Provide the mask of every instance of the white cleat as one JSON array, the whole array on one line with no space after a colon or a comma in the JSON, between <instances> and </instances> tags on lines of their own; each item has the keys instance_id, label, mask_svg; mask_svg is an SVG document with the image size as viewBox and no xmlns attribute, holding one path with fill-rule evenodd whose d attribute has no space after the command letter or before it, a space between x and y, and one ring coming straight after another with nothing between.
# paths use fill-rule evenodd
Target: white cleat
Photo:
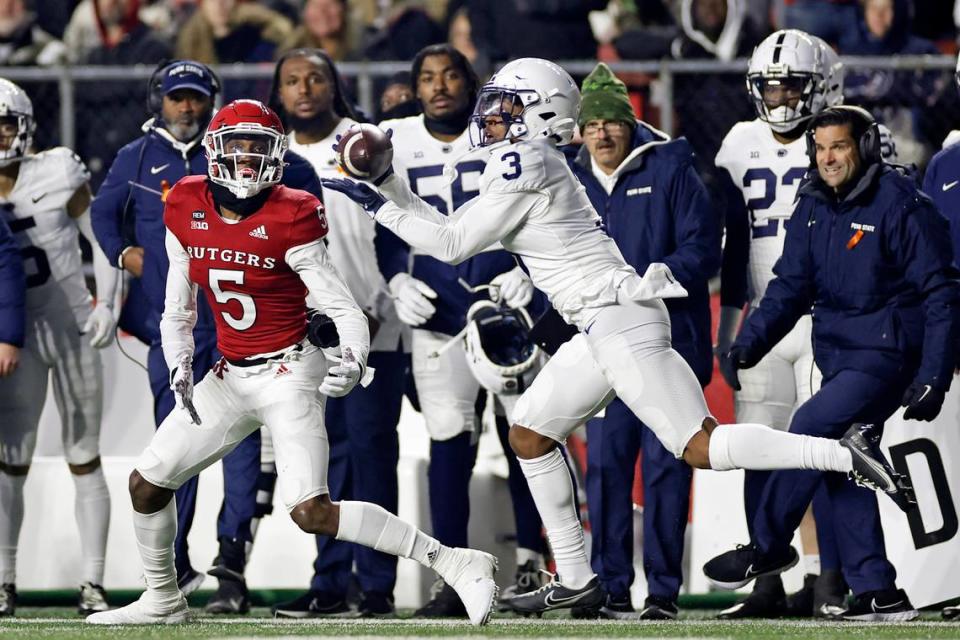
<instances>
[{"instance_id":1,"label":"white cleat","mask_svg":"<svg viewBox=\"0 0 960 640\"><path fill-rule=\"evenodd\" d=\"M124 607L107 611L91 614L85 619L86 623L104 625L128 625L141 624L145 625L176 624L185 623L188 619L188 607L186 599L181 593L179 601L173 608L158 609L155 605L144 602L145 593L140 599Z\"/></svg>"},{"instance_id":2,"label":"white cleat","mask_svg":"<svg viewBox=\"0 0 960 640\"><path fill-rule=\"evenodd\" d=\"M482 625L486 624L498 601L499 589L494 580L494 575L498 567L497 558L491 554L471 549L455 548L451 552L456 555L450 559L452 567L441 576L456 592L462 601L473 625Z\"/></svg>"}]
</instances>

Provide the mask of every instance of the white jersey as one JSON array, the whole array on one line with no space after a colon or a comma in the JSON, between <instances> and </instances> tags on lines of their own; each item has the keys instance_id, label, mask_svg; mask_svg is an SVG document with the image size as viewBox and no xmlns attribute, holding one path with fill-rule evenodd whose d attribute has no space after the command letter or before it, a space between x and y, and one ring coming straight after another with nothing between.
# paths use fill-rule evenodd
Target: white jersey
<instances>
[{"instance_id":1,"label":"white jersey","mask_svg":"<svg viewBox=\"0 0 960 640\"><path fill-rule=\"evenodd\" d=\"M757 304L762 297L768 284L773 278L773 267L782 253L785 234L785 223L793 213L797 190L808 169L809 163L804 135L785 145L776 140L768 124L759 119L750 121L737 123L725 137L715 160L716 167L727 170L735 185L741 189L750 219L751 234L748 276L748 293L751 304Z\"/></svg>"},{"instance_id":2,"label":"white jersey","mask_svg":"<svg viewBox=\"0 0 960 640\"><path fill-rule=\"evenodd\" d=\"M379 329L371 344L371 350L395 350L401 333L401 324L397 318L387 286L378 268L375 246L376 224L365 215L361 207L341 193L324 188L323 197L329 228L327 236L329 256L360 307L380 322ZM312 144L301 144L296 141L294 131L288 135L289 149L307 159L320 179L342 177L338 170L334 146L337 135L343 135L355 121L344 117L327 138Z\"/></svg>"},{"instance_id":3,"label":"white jersey","mask_svg":"<svg viewBox=\"0 0 960 640\"><path fill-rule=\"evenodd\" d=\"M90 176L84 164L75 153L65 147L57 147L38 154L25 156L20 163L20 170L13 190L4 198L0 197L0 207L7 222L19 242L27 279L27 314L63 313L65 307L72 310L79 326L83 326L92 310L92 297L86 285L82 266L78 227L67 211L67 203L78 188L89 181Z\"/></svg>"},{"instance_id":4,"label":"white jersey","mask_svg":"<svg viewBox=\"0 0 960 640\"><path fill-rule=\"evenodd\" d=\"M469 136L466 129L458 138L451 142L444 142L434 137L426 127L423 114L415 116L384 121L378 126L385 131L393 129L392 139L394 150L393 166L395 173L409 185L411 190L442 213L448 215L479 194L479 181L484 168L484 160L476 156L463 158L470 150ZM456 170L456 177L452 179L443 173L446 165ZM411 245L411 254L423 253Z\"/></svg>"},{"instance_id":5,"label":"white jersey","mask_svg":"<svg viewBox=\"0 0 960 640\"><path fill-rule=\"evenodd\" d=\"M569 169L562 154L547 140L501 143L476 151L487 159L479 185L480 195L447 218L412 194L402 181L390 177L381 188L391 200L378 211L375 219L409 243L446 262L458 263L500 240L505 249L521 257L535 286L546 294L554 306L567 321L583 330L599 308L615 304L618 297L636 300L686 296L686 291L676 281L665 265L653 264L643 279L628 265L614 242L602 231L600 217L591 205L584 188Z\"/></svg>"}]
</instances>

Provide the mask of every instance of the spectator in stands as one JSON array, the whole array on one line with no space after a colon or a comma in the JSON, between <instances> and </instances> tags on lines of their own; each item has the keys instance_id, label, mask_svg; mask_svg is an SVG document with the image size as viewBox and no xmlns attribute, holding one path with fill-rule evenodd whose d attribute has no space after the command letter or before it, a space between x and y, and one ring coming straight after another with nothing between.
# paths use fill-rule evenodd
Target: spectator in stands
<instances>
[{"instance_id":1,"label":"spectator in stands","mask_svg":"<svg viewBox=\"0 0 960 640\"><path fill-rule=\"evenodd\" d=\"M658 59L670 54L672 43L679 34L679 28L667 0L639 0L634 2L632 10L622 7L615 16L610 16L613 23L609 28L612 32L609 36L609 40L618 56L625 59Z\"/></svg>"},{"instance_id":2,"label":"spectator in stands","mask_svg":"<svg viewBox=\"0 0 960 640\"><path fill-rule=\"evenodd\" d=\"M817 36L832 44L836 45L855 30L859 17L859 0L785 0L781 27L797 29Z\"/></svg>"},{"instance_id":3,"label":"spectator in stands","mask_svg":"<svg viewBox=\"0 0 960 640\"><path fill-rule=\"evenodd\" d=\"M466 6L462 6L450 15L448 23L448 42L456 49L465 56L470 63L476 68L480 59L480 55L474 43L472 36L472 27ZM484 65L489 66L489 61L483 61ZM478 74L482 76L485 74L478 70Z\"/></svg>"},{"instance_id":4,"label":"spectator in stands","mask_svg":"<svg viewBox=\"0 0 960 640\"><path fill-rule=\"evenodd\" d=\"M713 190L715 169L709 159L715 157L724 136L736 122L754 118L753 109L745 90L741 73L720 74L716 73L676 75L674 82L674 103L679 122L678 132L689 140L695 151L700 172L708 186ZM748 57L763 37L749 19L743 9L743 0L683 0L681 15L682 34L672 44L673 57L684 59L715 59L727 61L740 57ZM707 101L716 105L724 105L723 109L705 108Z\"/></svg>"},{"instance_id":5,"label":"spectator in stands","mask_svg":"<svg viewBox=\"0 0 960 640\"><path fill-rule=\"evenodd\" d=\"M39 27L57 39L62 38L66 27L79 0L32 0L30 8L37 17Z\"/></svg>"},{"instance_id":6,"label":"spectator in stands","mask_svg":"<svg viewBox=\"0 0 960 640\"><path fill-rule=\"evenodd\" d=\"M391 8L383 19L383 27L369 38L364 47L363 57L372 60L410 60L425 46L440 43L446 39L442 29L424 9L402 1Z\"/></svg>"},{"instance_id":7,"label":"spectator in stands","mask_svg":"<svg viewBox=\"0 0 960 640\"><path fill-rule=\"evenodd\" d=\"M63 41L67 49L67 56L71 63L78 64L85 60L90 51L103 43L97 27L94 6L94 0L82 0L73 11L63 34Z\"/></svg>"},{"instance_id":8,"label":"spectator in stands","mask_svg":"<svg viewBox=\"0 0 960 640\"><path fill-rule=\"evenodd\" d=\"M376 121L381 122L388 119L396 119L416 115L420 113L419 103L416 98L412 85L412 79L409 72L399 72L390 78L380 98Z\"/></svg>"},{"instance_id":9,"label":"spectator in stands","mask_svg":"<svg viewBox=\"0 0 960 640\"><path fill-rule=\"evenodd\" d=\"M570 166L629 264L642 274L652 262L665 262L690 296L666 301L671 321L672 345L691 367L703 387L711 380L713 362L708 281L719 269L721 257L721 225L704 186L695 169L692 150L687 140L673 139L636 118L624 84L602 63L584 80L579 125L585 143ZM640 619L674 619L677 615L677 599L682 581L683 541L689 507L691 468L668 451L618 398L606 407L605 417L588 421L586 490L592 530L591 561L607 595L599 616L619 619L634 614L629 591L634 578L632 489L636 462L641 449L644 489L643 562L649 591Z\"/></svg>"},{"instance_id":10,"label":"spectator in stands","mask_svg":"<svg viewBox=\"0 0 960 640\"><path fill-rule=\"evenodd\" d=\"M858 69L849 70L846 78L845 95L848 101L865 107L890 128L898 143L898 149L902 162L924 164L946 133L942 128L950 123L939 122L938 114L929 108L938 102L948 84L949 76L940 72L926 72L918 70ZM938 50L933 43L911 33L911 0L864 0L861 16L855 28L840 44L842 53L846 55L880 56L938 54Z\"/></svg>"},{"instance_id":11,"label":"spectator in stands","mask_svg":"<svg viewBox=\"0 0 960 640\"><path fill-rule=\"evenodd\" d=\"M591 11L605 9L608 0L505 0L501 2L490 2L486 0L468 0L467 4L472 28L472 38L479 51L491 61L498 61L531 56L557 60L590 59L596 57L597 44L589 24L588 16Z\"/></svg>"},{"instance_id":12,"label":"spectator in stands","mask_svg":"<svg viewBox=\"0 0 960 640\"><path fill-rule=\"evenodd\" d=\"M66 55L65 46L38 26L36 15L26 10L23 0L0 0L0 65L35 66L47 66L62 63Z\"/></svg>"},{"instance_id":13,"label":"spectator in stands","mask_svg":"<svg viewBox=\"0 0 960 640\"><path fill-rule=\"evenodd\" d=\"M77 121L83 125L77 128L77 151L85 160L92 175L91 185L96 191L117 152L125 144L140 133L143 117L139 108L130 109L130 105L144 105L146 97L146 85L140 80L97 80L95 91L88 90L93 84L80 83L77 88ZM93 5L96 26L102 42L89 52L83 62L92 65L123 65L148 64L152 66L171 55L170 45L155 35L138 17L139 0L94 0Z\"/></svg>"},{"instance_id":14,"label":"spectator in stands","mask_svg":"<svg viewBox=\"0 0 960 640\"><path fill-rule=\"evenodd\" d=\"M301 15L301 23L281 45L280 50L284 52L294 49L305 48L320 48L333 60L338 61L356 59L361 35L356 22L350 14L350 8L345 0L306 0Z\"/></svg>"},{"instance_id":15,"label":"spectator in stands","mask_svg":"<svg viewBox=\"0 0 960 640\"><path fill-rule=\"evenodd\" d=\"M257 3L234 0L199 0L199 7L180 32L176 46L176 57L195 60L208 64L239 62L263 62L272 60L279 44L289 38L293 30L291 22L282 15Z\"/></svg>"}]
</instances>

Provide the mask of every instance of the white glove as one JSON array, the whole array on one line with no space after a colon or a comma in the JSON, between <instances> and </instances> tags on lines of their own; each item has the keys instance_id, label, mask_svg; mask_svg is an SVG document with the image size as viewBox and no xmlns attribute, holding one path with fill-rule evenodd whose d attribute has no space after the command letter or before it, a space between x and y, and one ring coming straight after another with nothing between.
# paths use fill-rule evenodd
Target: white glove
<instances>
[{"instance_id":1,"label":"white glove","mask_svg":"<svg viewBox=\"0 0 960 640\"><path fill-rule=\"evenodd\" d=\"M100 349L107 347L113 341L116 322L112 308L104 304L98 303L95 306L83 328L83 334L93 333L90 338L90 345L95 348Z\"/></svg>"},{"instance_id":2,"label":"white glove","mask_svg":"<svg viewBox=\"0 0 960 640\"><path fill-rule=\"evenodd\" d=\"M192 422L198 425L202 423L192 401L193 397L193 381L192 362L189 357L184 357L180 361L177 367L171 372L170 387L174 393L177 408L185 410L189 413Z\"/></svg>"},{"instance_id":3,"label":"white glove","mask_svg":"<svg viewBox=\"0 0 960 640\"><path fill-rule=\"evenodd\" d=\"M362 372L361 368L349 346L343 348L340 363L331 367L328 371L326 376L319 387L319 392L329 397L339 398L347 395L360 380Z\"/></svg>"},{"instance_id":4,"label":"white glove","mask_svg":"<svg viewBox=\"0 0 960 640\"><path fill-rule=\"evenodd\" d=\"M489 293L491 298L495 303L501 299L507 306L514 309L525 307L532 300L534 288L529 276L518 266L511 270L497 276L489 283L493 287Z\"/></svg>"},{"instance_id":5,"label":"white glove","mask_svg":"<svg viewBox=\"0 0 960 640\"><path fill-rule=\"evenodd\" d=\"M389 287L395 301L395 305L399 319L406 324L414 327L422 325L435 314L436 308L429 300L437 298L437 294L425 283L405 273L399 273L390 280Z\"/></svg>"}]
</instances>

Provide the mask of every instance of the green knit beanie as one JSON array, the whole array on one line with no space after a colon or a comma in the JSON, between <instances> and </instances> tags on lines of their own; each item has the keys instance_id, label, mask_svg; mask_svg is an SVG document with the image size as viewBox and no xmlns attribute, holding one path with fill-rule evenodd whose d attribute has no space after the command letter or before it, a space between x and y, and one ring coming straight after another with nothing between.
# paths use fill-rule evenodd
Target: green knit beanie
<instances>
[{"instance_id":1,"label":"green knit beanie","mask_svg":"<svg viewBox=\"0 0 960 640\"><path fill-rule=\"evenodd\" d=\"M626 85L614 75L610 68L601 61L584 80L582 86L582 96L581 109L578 123L581 128L587 123L594 120L623 121L634 125L636 118L632 105L629 99Z\"/></svg>"}]
</instances>

